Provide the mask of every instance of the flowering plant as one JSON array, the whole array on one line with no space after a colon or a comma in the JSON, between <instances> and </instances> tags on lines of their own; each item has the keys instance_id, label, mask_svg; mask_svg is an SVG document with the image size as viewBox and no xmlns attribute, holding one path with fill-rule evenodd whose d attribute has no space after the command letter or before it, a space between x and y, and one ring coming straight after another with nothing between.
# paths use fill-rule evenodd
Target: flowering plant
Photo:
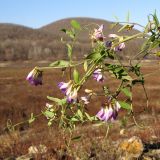
<instances>
[{"instance_id":1,"label":"flowering plant","mask_svg":"<svg viewBox=\"0 0 160 160\"><path fill-rule=\"evenodd\" d=\"M136 23L124 22L118 22L113 25L115 26L118 24L125 24L118 30L119 34L111 34L107 35L103 32L104 24L96 26L94 30L89 30L91 42L91 51L80 60L76 61L73 60L74 50L74 45L80 32L82 32L84 28L80 26L78 22L74 20L71 21L71 29L61 29L70 39L69 42L62 42L66 45L68 58L67 60L58 60L50 64L49 67L35 67L28 75L26 79L33 85L42 85L42 72L46 69L55 69L60 68L65 72L69 72L69 80L64 82L63 80L57 84L59 88L64 96L63 98L53 97L47 96L51 103L46 103L46 107L42 110L42 114L48 119L48 126L52 125L54 122L58 123L60 128L68 128L72 129L76 127L76 124L88 122L96 123L101 121L105 123L114 121L117 117L119 111L124 109L128 111L127 114L133 117L133 119L136 123L134 116L133 107L132 90L135 85L140 84L143 86L145 97L146 95L147 106L148 108L148 97L144 86L145 80L145 75L142 74L140 64L141 60L149 54L155 54L151 51L159 46L160 46L160 25L156 13L148 16L148 24L144 27ZM123 61L118 56L121 52L127 46L127 42L136 39L143 39L144 43L139 52L129 59L129 63L123 65ZM99 106L99 111L93 115L89 114L86 108L87 105L89 105L93 98L99 96L103 96L105 103ZM102 88L98 92L90 88L84 88L85 83L92 79L101 84ZM109 87L107 84L107 78L109 75L119 81L119 84L115 90L111 92ZM121 36L120 31L127 30L129 31L136 26L140 26L143 31L131 36L125 35ZM32 115L28 123L34 122L36 116ZM126 98L122 99L119 98L120 93L124 94ZM83 73L79 73L78 69L83 67ZM85 93L85 95L79 94L82 89ZM155 55L159 56L158 51Z\"/></svg>"}]
</instances>

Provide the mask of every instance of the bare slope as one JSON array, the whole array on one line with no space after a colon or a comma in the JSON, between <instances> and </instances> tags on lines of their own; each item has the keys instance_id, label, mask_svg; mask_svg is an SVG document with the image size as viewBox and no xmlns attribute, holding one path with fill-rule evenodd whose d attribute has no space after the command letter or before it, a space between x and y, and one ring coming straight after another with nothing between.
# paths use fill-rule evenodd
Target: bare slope
<instances>
[{"instance_id":1,"label":"bare slope","mask_svg":"<svg viewBox=\"0 0 160 160\"><path fill-rule=\"evenodd\" d=\"M23 26L12 24L0 24L0 61L7 60L31 60L35 59L38 60L45 59L66 58L65 47L60 41L60 37L65 36L60 30L63 28L69 28L70 26L70 21L73 19L77 20L81 25L83 27L89 24L89 28L93 28L97 25L94 24L104 24L105 28L104 29L104 33L106 36L106 38L109 33L116 33L117 27L113 29L112 30L110 26L111 24L112 23L107 21L98 19L88 18L70 18L66 19L63 19L47 25L42 27L38 29L34 29ZM85 28L79 36L77 44L76 42L75 57L82 57L82 55L86 54L90 49L89 30L86 29ZM124 56L136 54L135 53L139 46L140 41L134 41L128 44L127 45L126 50L120 55L126 55ZM136 33L139 31L133 30L130 32L126 31L120 34L127 34L131 35ZM120 27L119 25L118 28Z\"/></svg>"}]
</instances>

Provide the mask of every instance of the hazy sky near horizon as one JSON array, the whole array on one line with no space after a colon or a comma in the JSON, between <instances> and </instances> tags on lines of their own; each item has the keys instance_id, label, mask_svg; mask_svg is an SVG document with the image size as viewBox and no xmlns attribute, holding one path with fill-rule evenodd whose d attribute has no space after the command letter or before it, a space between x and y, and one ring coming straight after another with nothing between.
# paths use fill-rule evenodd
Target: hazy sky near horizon
<instances>
[{"instance_id":1,"label":"hazy sky near horizon","mask_svg":"<svg viewBox=\"0 0 160 160\"><path fill-rule=\"evenodd\" d=\"M145 25L147 21L147 15L154 12L155 8L157 11L158 17L160 17L160 0L110 0L112 1L106 0L78 0L80 1L72 0L0 0L0 23L13 23L23 25L34 28L38 28L45 25L50 23L64 18L73 17L86 17L99 18L111 21L115 21L114 14L118 17L120 21L125 21L126 14L130 11L130 17L131 21L137 22Z\"/></svg>"}]
</instances>

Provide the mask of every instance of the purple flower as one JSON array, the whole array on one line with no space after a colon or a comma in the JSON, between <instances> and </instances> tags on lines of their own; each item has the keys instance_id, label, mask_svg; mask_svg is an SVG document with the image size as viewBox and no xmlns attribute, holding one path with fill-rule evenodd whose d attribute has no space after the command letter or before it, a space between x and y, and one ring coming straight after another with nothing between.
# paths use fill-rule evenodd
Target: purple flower
<instances>
[{"instance_id":1,"label":"purple flower","mask_svg":"<svg viewBox=\"0 0 160 160\"><path fill-rule=\"evenodd\" d=\"M42 71L36 68L34 68L28 75L26 78L27 82L28 80L30 84L37 86L38 85L42 85Z\"/></svg>"},{"instance_id":2,"label":"purple flower","mask_svg":"<svg viewBox=\"0 0 160 160\"><path fill-rule=\"evenodd\" d=\"M103 31L104 25L101 25L98 29L94 29L94 31L92 35L91 34L91 39L95 42L99 41L103 41L105 37L104 38Z\"/></svg>"},{"instance_id":3,"label":"purple flower","mask_svg":"<svg viewBox=\"0 0 160 160\"><path fill-rule=\"evenodd\" d=\"M75 88L69 93L68 93L67 97L67 101L70 103L78 101L77 100L77 89Z\"/></svg>"},{"instance_id":4,"label":"purple flower","mask_svg":"<svg viewBox=\"0 0 160 160\"><path fill-rule=\"evenodd\" d=\"M102 74L102 70L100 69L96 69L93 73L93 77L97 82L101 82L105 79L104 78Z\"/></svg>"},{"instance_id":5,"label":"purple flower","mask_svg":"<svg viewBox=\"0 0 160 160\"><path fill-rule=\"evenodd\" d=\"M69 83L62 82L58 83L58 86L63 93L66 94L68 89L71 88L72 84L72 81L67 82Z\"/></svg>"},{"instance_id":6,"label":"purple flower","mask_svg":"<svg viewBox=\"0 0 160 160\"><path fill-rule=\"evenodd\" d=\"M100 120L104 121L108 121L111 117L113 113L113 110L110 106L109 108L107 107L105 108L101 108L101 109L96 115Z\"/></svg>"},{"instance_id":7,"label":"purple flower","mask_svg":"<svg viewBox=\"0 0 160 160\"><path fill-rule=\"evenodd\" d=\"M112 41L106 41L105 44L106 47L109 48L112 46Z\"/></svg>"},{"instance_id":8,"label":"purple flower","mask_svg":"<svg viewBox=\"0 0 160 160\"><path fill-rule=\"evenodd\" d=\"M114 47L114 51L117 52L118 51L122 51L125 47L125 43L123 42L118 45L119 46ZM109 34L108 37L111 38L115 39L119 39L119 43L121 40L123 38L115 34Z\"/></svg>"},{"instance_id":9,"label":"purple flower","mask_svg":"<svg viewBox=\"0 0 160 160\"><path fill-rule=\"evenodd\" d=\"M70 80L68 83L62 82L61 81L58 85L61 91L66 95L67 99L67 101L70 103L78 101L77 100L77 89L75 88L73 88L73 82Z\"/></svg>"},{"instance_id":10,"label":"purple flower","mask_svg":"<svg viewBox=\"0 0 160 160\"><path fill-rule=\"evenodd\" d=\"M96 118L97 116L100 120L108 122L106 121L111 120L111 121L115 120L117 118L119 109L122 107L120 105L117 100L113 106L110 104L109 107L107 105L105 108L101 108L100 111L96 114Z\"/></svg>"}]
</instances>

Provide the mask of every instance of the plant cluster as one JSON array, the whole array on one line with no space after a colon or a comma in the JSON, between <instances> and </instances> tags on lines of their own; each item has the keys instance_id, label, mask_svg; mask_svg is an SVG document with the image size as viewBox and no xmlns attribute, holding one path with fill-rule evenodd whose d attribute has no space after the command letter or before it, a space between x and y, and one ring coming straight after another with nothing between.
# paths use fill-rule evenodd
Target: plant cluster
<instances>
[{"instance_id":1,"label":"plant cluster","mask_svg":"<svg viewBox=\"0 0 160 160\"><path fill-rule=\"evenodd\" d=\"M134 121L138 125L135 120L133 109L133 95L132 90L134 86L138 84L142 85L146 99L146 105L148 108L148 97L144 85L146 75L143 75L141 71L141 60L150 54L156 54L151 51L160 46L160 23L155 13L148 16L148 23L145 27L140 25L140 24L128 22L116 22L113 27L119 24L123 24L121 28L118 30L119 34L112 34L106 35L103 31L104 25L90 24L95 26L95 30L91 30L89 25L82 27L76 20L71 20L71 29L61 29L69 38L67 42L61 39L62 43L66 46L67 52L68 60L57 60L50 64L49 67L35 67L28 75L26 79L33 85L42 85L42 79L43 71L47 69L62 69L62 74L65 72L69 73L68 81L60 81L57 85L64 96L63 98L54 97L47 96L51 103L46 103L46 107L43 109L41 114L45 116L48 120L48 125L50 126L54 123L58 123L60 128L67 128L71 129L75 128L77 124L89 122L93 123L100 122L111 122L116 119L120 110L124 109L128 111L126 115L132 116ZM74 61L73 59L75 43L80 32L81 32L85 29L89 30L89 34L91 41L92 50L79 61ZM144 39L144 43L141 47L141 50L129 59L128 63L125 63L118 57L127 45L127 42L136 39ZM94 115L90 115L87 111L86 106L91 102L93 97L103 96L105 102L99 107L99 111ZM107 76L110 76L119 81L119 85L113 93L107 84ZM91 88L84 88L84 84L91 79L91 78L101 84L98 92ZM143 31L131 36L125 35L121 36L121 31L126 30L131 31L136 26L140 26ZM36 119L36 115L32 114L29 120L29 124ZM120 99L119 96L121 93L125 95L125 99ZM79 67L83 68L83 74L78 71ZM84 96L78 93L83 90ZM156 51L158 57L160 52Z\"/></svg>"}]
</instances>

